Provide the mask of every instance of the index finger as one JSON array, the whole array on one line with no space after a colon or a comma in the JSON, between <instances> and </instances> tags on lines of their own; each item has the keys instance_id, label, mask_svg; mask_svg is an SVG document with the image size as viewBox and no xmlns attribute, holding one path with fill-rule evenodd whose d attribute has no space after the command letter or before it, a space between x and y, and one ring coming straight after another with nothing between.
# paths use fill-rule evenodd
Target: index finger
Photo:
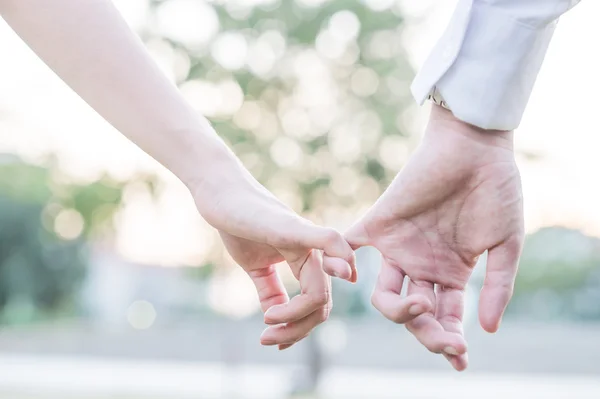
<instances>
[{"instance_id":1,"label":"index finger","mask_svg":"<svg viewBox=\"0 0 600 399\"><path fill-rule=\"evenodd\" d=\"M265 312L270 308L276 305L287 303L289 299L285 288L279 277L275 266L273 265L266 268L247 272L256 287L262 311Z\"/></svg>"},{"instance_id":2,"label":"index finger","mask_svg":"<svg viewBox=\"0 0 600 399\"><path fill-rule=\"evenodd\" d=\"M301 288L301 294L294 297L287 303L274 306L269 309L265 314L265 323L270 324L277 324L295 322L309 315L315 311L329 304L331 300L331 292L330 279L324 272L322 268L322 258L319 251L311 251L301 268L298 274Z\"/></svg>"}]
</instances>

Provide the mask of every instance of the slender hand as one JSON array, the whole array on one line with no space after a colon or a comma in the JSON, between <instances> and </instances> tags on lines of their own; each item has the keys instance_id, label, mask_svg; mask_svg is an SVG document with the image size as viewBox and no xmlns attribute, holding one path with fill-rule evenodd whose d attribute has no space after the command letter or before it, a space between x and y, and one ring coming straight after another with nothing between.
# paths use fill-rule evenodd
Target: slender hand
<instances>
[{"instance_id":1,"label":"slender hand","mask_svg":"<svg viewBox=\"0 0 600 399\"><path fill-rule=\"evenodd\" d=\"M140 40L128 27L110 0L0 0L0 14L41 59L96 111L124 135L170 170L190 188L200 212L220 232L229 251L255 281L264 310L275 305L266 315L267 324L280 324L264 332L263 343L288 345L298 340L327 317L331 305L329 281L323 271L352 281L356 279L352 250L342 236L334 230L315 226L301 218L277 200L253 179L215 133L206 120L196 113L183 98L175 86L167 80L146 51ZM302 286L302 294L288 303L286 295L274 272L273 264L283 260L289 263Z\"/></svg>"},{"instance_id":2,"label":"slender hand","mask_svg":"<svg viewBox=\"0 0 600 399\"><path fill-rule=\"evenodd\" d=\"M332 306L330 277L324 272L354 282L356 278L353 250L338 232L332 229L317 226L300 217L276 199L253 179L238 163L230 159L215 165L215 174L191 186L199 210L209 223L218 229L227 249L234 259L248 274L256 286L262 308L265 313L265 322L271 326L262 334L261 341L264 345L279 345L279 349L285 349L307 336L312 329L327 319ZM301 293L290 301L276 271L275 264L286 260L301 287Z\"/></svg>"},{"instance_id":3,"label":"slender hand","mask_svg":"<svg viewBox=\"0 0 600 399\"><path fill-rule=\"evenodd\" d=\"M458 371L467 368L467 348L462 325L464 291L479 256L487 250L488 254L486 279L480 296L479 311L480 324L488 332L497 332L504 311L511 297L524 235L522 195L519 172L514 158L512 132L484 131L459 121L443 108L434 106L422 143L403 170L365 216L348 231L346 237L353 247L372 245L381 252L383 261L378 281L372 299L373 305L389 319L398 323L406 323L407 328L430 351L444 354ZM405 276L409 278L406 297L400 296Z\"/></svg>"}]
</instances>

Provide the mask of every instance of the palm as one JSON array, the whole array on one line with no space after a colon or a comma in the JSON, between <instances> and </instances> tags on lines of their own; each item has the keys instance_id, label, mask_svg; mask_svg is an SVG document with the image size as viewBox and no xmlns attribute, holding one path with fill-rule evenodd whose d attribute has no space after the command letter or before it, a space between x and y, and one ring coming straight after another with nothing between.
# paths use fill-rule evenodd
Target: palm
<instances>
[{"instance_id":1,"label":"palm","mask_svg":"<svg viewBox=\"0 0 600 399\"><path fill-rule=\"evenodd\" d=\"M394 215L379 212L376 207L366 227L384 256L391 262L401 265L408 275L419 280L433 281L443 286L464 288L479 255L488 249L498 245L514 236L518 237L521 230L520 216L522 208L518 172L514 163L482 167L474 176L465 176L464 183L457 187L448 195L444 193L434 200L433 207L425 210L413 208L407 212L400 211ZM418 197L405 189L400 195L408 197ZM510 173L513 177L506 181L506 175ZM393 184L390 188L390 194L396 188Z\"/></svg>"},{"instance_id":2,"label":"palm","mask_svg":"<svg viewBox=\"0 0 600 399\"><path fill-rule=\"evenodd\" d=\"M457 134L444 124L431 123L420 147L404 169L363 219L356 224L346 237L355 246L374 245L382 254L383 262L379 280L373 296L373 303L385 316L399 323L406 323L409 330L429 349L447 356L455 368L463 369L467 366L466 343L462 335L463 293L479 255L489 249L488 276L480 304L480 322L487 331L497 330L504 309L510 297L523 235L522 200L519 175L512 152L503 141L482 141L476 136ZM409 278L406 297L400 296L405 275Z\"/></svg>"}]
</instances>

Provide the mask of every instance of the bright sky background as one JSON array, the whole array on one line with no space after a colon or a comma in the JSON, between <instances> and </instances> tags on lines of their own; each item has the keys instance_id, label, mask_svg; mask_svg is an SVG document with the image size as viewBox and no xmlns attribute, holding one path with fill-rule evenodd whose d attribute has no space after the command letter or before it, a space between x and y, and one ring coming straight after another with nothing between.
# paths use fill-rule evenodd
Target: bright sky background
<instances>
[{"instance_id":1,"label":"bright sky background","mask_svg":"<svg viewBox=\"0 0 600 399\"><path fill-rule=\"evenodd\" d=\"M161 263L195 262L209 248L212 236L206 232L185 189L152 160L128 142L103 121L44 66L4 23L0 22L0 151L16 152L30 159L51 149L59 153L64 166L76 176L86 179L104 170L125 178L136 170L157 170L170 181L168 193L162 200L158 209L147 199L137 197L134 204L122 215L119 248L128 257L142 262ZM600 173L600 130L596 123L600 102L597 95L600 91L600 59L597 49L600 27L596 22L600 12L600 1L584 1L561 21L537 84L521 127L516 134L518 149L539 153L544 158L535 162L520 160L525 192L527 229L531 231L543 226L559 224L582 229L591 234L600 235L600 188L598 177ZM405 0L407 12L418 21L408 30L406 39L412 61L418 67L444 28L454 7L455 1L431 0ZM115 0L134 28L145 19L146 0ZM416 111L418 124L422 126L427 108Z\"/></svg>"}]
</instances>

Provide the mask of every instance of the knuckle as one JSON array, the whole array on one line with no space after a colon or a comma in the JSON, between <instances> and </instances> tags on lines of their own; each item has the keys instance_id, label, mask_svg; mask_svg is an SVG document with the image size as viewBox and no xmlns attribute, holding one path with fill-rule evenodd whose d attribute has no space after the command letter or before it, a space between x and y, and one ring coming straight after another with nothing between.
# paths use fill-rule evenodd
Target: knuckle
<instances>
[{"instance_id":1,"label":"knuckle","mask_svg":"<svg viewBox=\"0 0 600 399\"><path fill-rule=\"evenodd\" d=\"M452 326L452 330L451 331L456 333L463 334L463 322L460 316L454 315L449 314L447 315L442 316L444 317L439 318L439 322L445 327L448 332L448 326Z\"/></svg>"},{"instance_id":2,"label":"knuckle","mask_svg":"<svg viewBox=\"0 0 600 399\"><path fill-rule=\"evenodd\" d=\"M330 300L330 293L328 292L324 292L322 293L313 295L311 298L311 302L314 307L324 307L328 305Z\"/></svg>"},{"instance_id":3,"label":"knuckle","mask_svg":"<svg viewBox=\"0 0 600 399\"><path fill-rule=\"evenodd\" d=\"M390 320L397 324L406 324L412 320L413 319L408 312L408 306L404 305L394 310L393 311L390 315Z\"/></svg>"},{"instance_id":4,"label":"knuckle","mask_svg":"<svg viewBox=\"0 0 600 399\"><path fill-rule=\"evenodd\" d=\"M406 320L402 311L400 310L395 310L390 316L390 320L397 324L405 324Z\"/></svg>"},{"instance_id":5,"label":"knuckle","mask_svg":"<svg viewBox=\"0 0 600 399\"><path fill-rule=\"evenodd\" d=\"M510 297L514 291L515 279L516 278L512 278L508 277L507 278L501 279L498 282L497 287Z\"/></svg>"},{"instance_id":6,"label":"knuckle","mask_svg":"<svg viewBox=\"0 0 600 399\"><path fill-rule=\"evenodd\" d=\"M324 236L324 240L325 240L324 244L328 247L336 245L342 237L340 233L336 230L332 228L326 228L326 230Z\"/></svg>"},{"instance_id":7,"label":"knuckle","mask_svg":"<svg viewBox=\"0 0 600 399\"><path fill-rule=\"evenodd\" d=\"M511 284L507 284L503 289L504 294L503 297L504 302L508 303L512 297L514 293L514 283L509 283Z\"/></svg>"},{"instance_id":8,"label":"knuckle","mask_svg":"<svg viewBox=\"0 0 600 399\"><path fill-rule=\"evenodd\" d=\"M295 342L299 336L299 332L297 330L296 324L292 322L284 326L281 331L281 338L282 342L291 342L289 341Z\"/></svg>"},{"instance_id":9,"label":"knuckle","mask_svg":"<svg viewBox=\"0 0 600 399\"><path fill-rule=\"evenodd\" d=\"M280 335L284 335L289 334L290 329L293 323L289 322L290 323L283 324L279 326L278 327L278 332Z\"/></svg>"},{"instance_id":10,"label":"knuckle","mask_svg":"<svg viewBox=\"0 0 600 399\"><path fill-rule=\"evenodd\" d=\"M331 307L329 306L324 306L319 312L319 320L318 318L319 324L326 322L328 320L331 313Z\"/></svg>"},{"instance_id":11,"label":"knuckle","mask_svg":"<svg viewBox=\"0 0 600 399\"><path fill-rule=\"evenodd\" d=\"M503 271L489 271L488 276L484 282L484 288L493 292L494 291L497 293L501 293L509 298L512 297L513 291L514 293L515 276L508 274Z\"/></svg>"},{"instance_id":12,"label":"knuckle","mask_svg":"<svg viewBox=\"0 0 600 399\"><path fill-rule=\"evenodd\" d=\"M520 254L522 249L525 236L524 233L518 232L520 233L515 234L505 241L504 246L510 251Z\"/></svg>"},{"instance_id":13,"label":"knuckle","mask_svg":"<svg viewBox=\"0 0 600 399\"><path fill-rule=\"evenodd\" d=\"M328 320L329 316L329 311L325 308L319 312L319 320L318 318L319 324L323 323Z\"/></svg>"}]
</instances>

